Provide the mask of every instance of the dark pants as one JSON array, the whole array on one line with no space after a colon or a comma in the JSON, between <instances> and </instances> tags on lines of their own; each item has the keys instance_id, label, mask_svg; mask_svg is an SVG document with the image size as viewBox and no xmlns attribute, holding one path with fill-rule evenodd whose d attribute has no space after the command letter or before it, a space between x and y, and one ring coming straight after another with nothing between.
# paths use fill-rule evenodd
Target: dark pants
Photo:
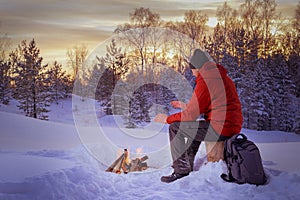
<instances>
[{"instance_id":1,"label":"dark pants","mask_svg":"<svg viewBox=\"0 0 300 200\"><path fill-rule=\"evenodd\" d=\"M197 121L193 122L175 122L170 125L169 130L169 136L170 140L171 152L173 163L172 167L174 168L174 173L184 174L188 173L193 170L193 165L196 154L202 141L210 141L212 142L223 141L228 138L217 133L214 130L210 125L210 123L206 121Z\"/></svg>"}]
</instances>

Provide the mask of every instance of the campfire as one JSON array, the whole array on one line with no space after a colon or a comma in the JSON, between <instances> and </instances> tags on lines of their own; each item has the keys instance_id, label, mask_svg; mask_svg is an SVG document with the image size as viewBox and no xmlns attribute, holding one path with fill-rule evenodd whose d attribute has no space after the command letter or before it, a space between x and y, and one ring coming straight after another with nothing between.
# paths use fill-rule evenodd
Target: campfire
<instances>
[{"instance_id":1,"label":"campfire","mask_svg":"<svg viewBox=\"0 0 300 200\"><path fill-rule=\"evenodd\" d=\"M106 171L109 172L113 172L119 174L123 173L122 172L126 174L129 172L140 171L146 170L148 167L146 162L143 162L148 159L148 156L144 156L141 158L136 158L132 160L129 157L129 151L126 149L124 149L124 151L121 156L118 157L109 167ZM138 154L141 154L141 150L140 148L136 150Z\"/></svg>"}]
</instances>

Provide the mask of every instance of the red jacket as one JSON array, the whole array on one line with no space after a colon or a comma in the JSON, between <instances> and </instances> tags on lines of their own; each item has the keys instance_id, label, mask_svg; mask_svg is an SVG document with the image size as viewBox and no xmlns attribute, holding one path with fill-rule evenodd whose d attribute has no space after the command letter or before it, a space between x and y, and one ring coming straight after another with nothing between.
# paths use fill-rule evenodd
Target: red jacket
<instances>
[{"instance_id":1,"label":"red jacket","mask_svg":"<svg viewBox=\"0 0 300 200\"><path fill-rule=\"evenodd\" d=\"M232 80L227 76L227 72L224 67L213 62L206 62L203 67L199 70L200 74L196 79L196 86L192 96L189 102L186 107L182 112L171 115L167 118L167 123L172 124L170 123L181 121L193 121L197 119L202 112L206 121L210 121L210 123L217 133L221 134L225 136L231 136L240 132L242 125L243 119L242 115L241 106L237 93L236 88Z\"/></svg>"}]
</instances>

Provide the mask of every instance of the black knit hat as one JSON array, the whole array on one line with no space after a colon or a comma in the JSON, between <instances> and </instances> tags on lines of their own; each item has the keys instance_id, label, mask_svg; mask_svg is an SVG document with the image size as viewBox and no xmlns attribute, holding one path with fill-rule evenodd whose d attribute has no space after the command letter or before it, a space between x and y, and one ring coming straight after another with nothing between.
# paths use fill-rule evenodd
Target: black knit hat
<instances>
[{"instance_id":1,"label":"black knit hat","mask_svg":"<svg viewBox=\"0 0 300 200\"><path fill-rule=\"evenodd\" d=\"M209 61L210 61L210 56L205 52L199 49L195 49L192 56L191 56L189 60L190 68L193 69L200 69L204 64L205 63Z\"/></svg>"}]
</instances>

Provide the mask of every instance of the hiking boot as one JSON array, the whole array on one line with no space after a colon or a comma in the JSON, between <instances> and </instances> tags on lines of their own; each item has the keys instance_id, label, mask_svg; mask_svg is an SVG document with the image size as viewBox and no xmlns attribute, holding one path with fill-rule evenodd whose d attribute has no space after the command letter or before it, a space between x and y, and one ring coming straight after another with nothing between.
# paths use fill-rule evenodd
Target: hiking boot
<instances>
[{"instance_id":1,"label":"hiking boot","mask_svg":"<svg viewBox=\"0 0 300 200\"><path fill-rule=\"evenodd\" d=\"M179 174L174 172L170 175L166 176L162 176L161 179L162 182L169 183L181 178L189 175L189 173L183 174Z\"/></svg>"}]
</instances>

